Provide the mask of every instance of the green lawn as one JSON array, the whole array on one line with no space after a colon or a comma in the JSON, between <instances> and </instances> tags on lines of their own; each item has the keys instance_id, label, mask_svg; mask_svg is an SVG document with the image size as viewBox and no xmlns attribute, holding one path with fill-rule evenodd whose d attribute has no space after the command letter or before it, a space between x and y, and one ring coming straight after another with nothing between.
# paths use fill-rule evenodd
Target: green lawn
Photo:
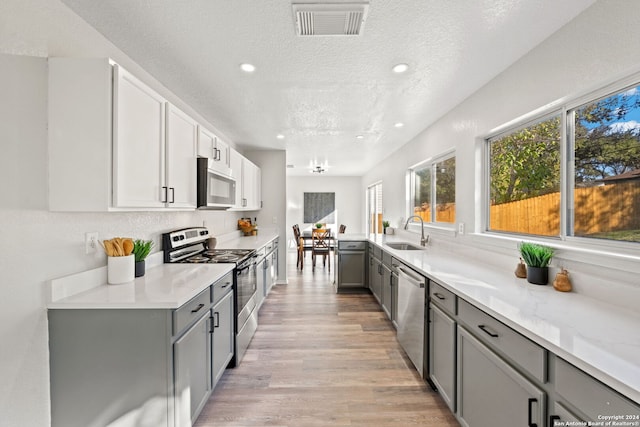
<instances>
[{"instance_id":1,"label":"green lawn","mask_svg":"<svg viewBox=\"0 0 640 427\"><path fill-rule=\"evenodd\" d=\"M583 237L588 237L606 239L621 241L640 242L640 230L627 230L623 231L607 232L591 234Z\"/></svg>"}]
</instances>

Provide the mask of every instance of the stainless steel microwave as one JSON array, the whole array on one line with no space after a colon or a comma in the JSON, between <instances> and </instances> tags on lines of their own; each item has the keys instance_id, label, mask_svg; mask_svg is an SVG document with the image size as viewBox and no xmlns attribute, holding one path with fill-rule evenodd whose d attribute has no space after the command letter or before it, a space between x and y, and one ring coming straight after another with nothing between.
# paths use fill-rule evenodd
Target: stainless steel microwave
<instances>
[{"instance_id":1,"label":"stainless steel microwave","mask_svg":"<svg viewBox=\"0 0 640 427\"><path fill-rule=\"evenodd\" d=\"M223 174L217 171L212 167L214 160L206 158L197 158L197 203L199 209L227 209L235 205L236 186L236 182L233 177Z\"/></svg>"}]
</instances>

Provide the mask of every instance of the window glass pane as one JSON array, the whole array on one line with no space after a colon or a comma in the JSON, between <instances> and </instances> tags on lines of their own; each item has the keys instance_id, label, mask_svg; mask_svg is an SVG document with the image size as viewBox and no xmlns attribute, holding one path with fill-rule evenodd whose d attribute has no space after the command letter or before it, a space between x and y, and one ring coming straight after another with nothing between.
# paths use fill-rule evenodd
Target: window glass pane
<instances>
[{"instance_id":1,"label":"window glass pane","mask_svg":"<svg viewBox=\"0 0 640 427\"><path fill-rule=\"evenodd\" d=\"M616 240L640 242L640 87L634 88L583 106L575 110L575 151L574 234L578 236Z\"/></svg>"},{"instance_id":2,"label":"window glass pane","mask_svg":"<svg viewBox=\"0 0 640 427\"><path fill-rule=\"evenodd\" d=\"M424 222L431 222L431 211L430 207L431 201L431 166L427 166L414 170L414 198L413 203L414 215L420 216ZM418 221L415 218L414 221Z\"/></svg>"},{"instance_id":3,"label":"window glass pane","mask_svg":"<svg viewBox=\"0 0 640 427\"><path fill-rule=\"evenodd\" d=\"M436 222L440 222L455 223L455 156L440 162L435 165L436 173L436 183L435 206Z\"/></svg>"},{"instance_id":4,"label":"window glass pane","mask_svg":"<svg viewBox=\"0 0 640 427\"><path fill-rule=\"evenodd\" d=\"M560 229L560 116L555 116L549 119L532 125L513 133L489 141L490 165L489 177L490 195L489 230L548 236L559 236Z\"/></svg>"}]
</instances>

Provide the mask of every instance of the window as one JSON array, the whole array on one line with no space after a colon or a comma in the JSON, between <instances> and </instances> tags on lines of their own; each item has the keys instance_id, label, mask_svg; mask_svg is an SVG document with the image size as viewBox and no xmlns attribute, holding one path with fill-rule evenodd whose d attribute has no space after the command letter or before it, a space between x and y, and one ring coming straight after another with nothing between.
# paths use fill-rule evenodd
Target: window
<instances>
[{"instance_id":1,"label":"window","mask_svg":"<svg viewBox=\"0 0 640 427\"><path fill-rule=\"evenodd\" d=\"M565 107L567 117L565 130L561 114L545 117L521 127L487 139L488 167L488 230L495 231L563 238L570 236L582 238L640 242L640 86L625 89L571 108ZM565 150L568 160L563 161L560 154Z\"/></svg>"},{"instance_id":2,"label":"window","mask_svg":"<svg viewBox=\"0 0 640 427\"><path fill-rule=\"evenodd\" d=\"M382 205L382 183L377 183L368 187L367 192L367 221L369 233L376 234L381 234L383 231L382 220L383 222Z\"/></svg>"},{"instance_id":3,"label":"window","mask_svg":"<svg viewBox=\"0 0 640 427\"><path fill-rule=\"evenodd\" d=\"M573 235L581 237L640 242L640 86L638 86L581 106L568 113L574 125L573 135L574 157L573 194Z\"/></svg>"},{"instance_id":4,"label":"window","mask_svg":"<svg viewBox=\"0 0 640 427\"><path fill-rule=\"evenodd\" d=\"M507 134L489 139L489 230L507 232L548 236L560 236L560 116L556 115Z\"/></svg>"},{"instance_id":5,"label":"window","mask_svg":"<svg viewBox=\"0 0 640 427\"><path fill-rule=\"evenodd\" d=\"M411 186L411 215L416 215L422 218L424 222L449 223L455 223L455 154L449 154L417 165L409 170Z\"/></svg>"}]
</instances>

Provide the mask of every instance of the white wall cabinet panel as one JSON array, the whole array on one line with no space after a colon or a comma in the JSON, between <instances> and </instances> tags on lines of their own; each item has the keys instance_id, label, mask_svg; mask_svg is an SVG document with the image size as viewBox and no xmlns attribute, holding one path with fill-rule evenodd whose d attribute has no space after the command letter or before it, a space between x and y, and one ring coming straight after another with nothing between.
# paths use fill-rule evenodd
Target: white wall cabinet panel
<instances>
[{"instance_id":1,"label":"white wall cabinet panel","mask_svg":"<svg viewBox=\"0 0 640 427\"><path fill-rule=\"evenodd\" d=\"M215 158L216 154L216 136L200 125L198 133L198 146L197 153L199 157Z\"/></svg>"},{"instance_id":2,"label":"white wall cabinet panel","mask_svg":"<svg viewBox=\"0 0 640 427\"><path fill-rule=\"evenodd\" d=\"M168 207L177 208L196 208L197 197L196 149L198 133L198 126L196 121L171 104L167 104L166 167L166 181L164 185L167 195L164 199Z\"/></svg>"},{"instance_id":3,"label":"white wall cabinet panel","mask_svg":"<svg viewBox=\"0 0 640 427\"><path fill-rule=\"evenodd\" d=\"M236 204L231 210L253 211L261 209L261 172L260 168L233 149L230 149L230 154L231 174L236 180Z\"/></svg>"},{"instance_id":4,"label":"white wall cabinet panel","mask_svg":"<svg viewBox=\"0 0 640 427\"><path fill-rule=\"evenodd\" d=\"M132 208L160 208L166 205L167 189L163 188L166 179L165 170L164 132L165 128L165 101L162 97L121 67L114 65L114 110L113 167L114 179L113 206Z\"/></svg>"},{"instance_id":5,"label":"white wall cabinet panel","mask_svg":"<svg viewBox=\"0 0 640 427\"><path fill-rule=\"evenodd\" d=\"M213 160L210 165L211 168L225 175L231 175L231 149L228 143L225 142L204 127L200 126L199 128L198 143L198 148L197 152L199 157L205 157Z\"/></svg>"}]
</instances>

